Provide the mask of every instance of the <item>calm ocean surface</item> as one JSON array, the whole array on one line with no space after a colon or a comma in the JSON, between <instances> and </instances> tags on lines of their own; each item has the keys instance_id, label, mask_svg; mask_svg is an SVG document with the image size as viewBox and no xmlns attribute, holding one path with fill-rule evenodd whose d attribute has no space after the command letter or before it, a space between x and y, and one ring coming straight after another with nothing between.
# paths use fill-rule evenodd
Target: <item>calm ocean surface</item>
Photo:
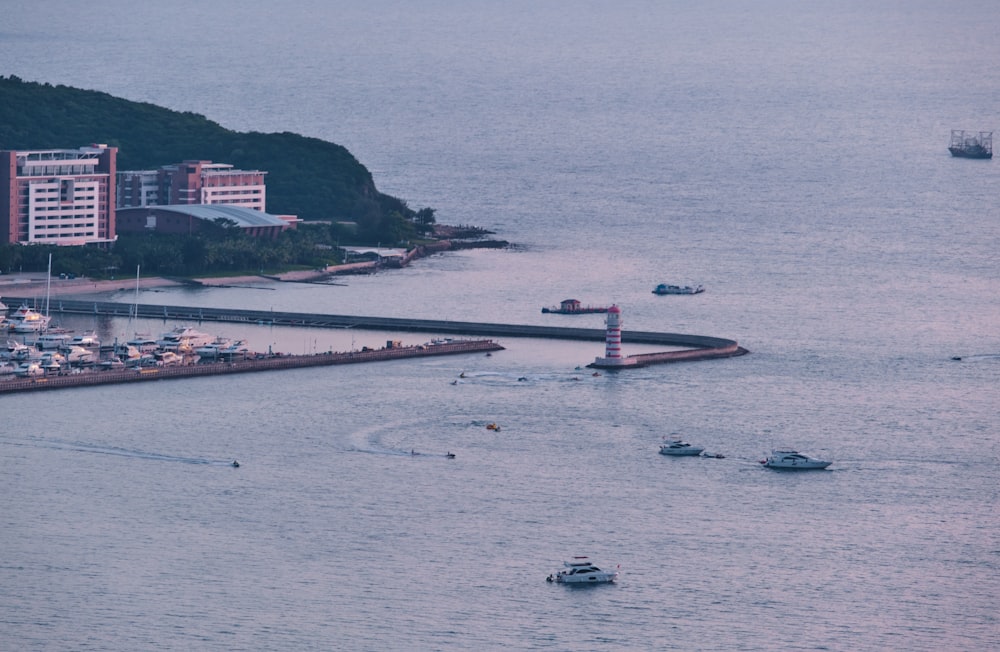
<instances>
[{"instance_id":1,"label":"calm ocean surface","mask_svg":"<svg viewBox=\"0 0 1000 652\"><path fill-rule=\"evenodd\" d=\"M297 132L343 144L372 171L380 190L437 210L439 222L485 225L517 248L442 254L401 271L340 280L338 285L261 284L240 289L143 291L141 302L599 327L603 317L542 315L539 309L568 297L623 306L625 327L735 338L753 353L737 359L656 367L596 377L575 368L602 354L601 344L505 339L502 353L0 397L0 648L7 650L817 650L987 650L1000 641L1000 523L997 470L1000 459L1000 162L951 159L946 149L950 128L1000 131L1000 6L991 0L683 2L366 2L47 2L13 2L0 25L0 74L81 87L205 115L231 129ZM200 328L295 353L428 340L427 335L204 325ZM543 580L573 554L622 570L618 585L572 590ZM755 461L784 445L834 459L829 471L797 475L766 471ZM661 438L680 436L726 459L671 459L656 454ZM703 283L708 291L693 297L656 297L649 292L658 282ZM79 317L64 324L120 337L127 325ZM175 325L148 321L138 327L158 333Z\"/></svg>"}]
</instances>

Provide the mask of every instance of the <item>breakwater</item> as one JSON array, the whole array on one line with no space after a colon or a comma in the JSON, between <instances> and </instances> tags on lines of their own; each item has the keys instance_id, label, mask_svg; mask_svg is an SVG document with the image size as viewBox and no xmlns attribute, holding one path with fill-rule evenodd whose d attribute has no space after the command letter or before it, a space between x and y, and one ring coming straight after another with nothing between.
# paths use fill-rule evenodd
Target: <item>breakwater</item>
<instances>
[{"instance_id":1,"label":"breakwater","mask_svg":"<svg viewBox=\"0 0 1000 652\"><path fill-rule=\"evenodd\" d=\"M0 394L77 387L217 375L372 362L435 356L486 352L502 350L502 346L491 340L461 340L441 343L412 346L396 346L358 351L318 353L313 355L268 355L242 360L161 367L146 367L118 370L93 370L77 374L50 375L0 380Z\"/></svg>"},{"instance_id":2,"label":"breakwater","mask_svg":"<svg viewBox=\"0 0 1000 652\"><path fill-rule=\"evenodd\" d=\"M353 328L373 330L451 334L466 336L543 338L590 341L604 341L605 329L491 323L306 313L143 304L137 305L115 302L53 298L50 302L50 313L87 314L117 317L155 318L191 322L229 322L268 325L328 328ZM653 344L701 349L730 349L738 344L734 340L707 336L674 333L626 330L622 332L622 341L626 343ZM4 301L9 305L16 306L26 303L33 304L36 300L5 296Z\"/></svg>"}]
</instances>

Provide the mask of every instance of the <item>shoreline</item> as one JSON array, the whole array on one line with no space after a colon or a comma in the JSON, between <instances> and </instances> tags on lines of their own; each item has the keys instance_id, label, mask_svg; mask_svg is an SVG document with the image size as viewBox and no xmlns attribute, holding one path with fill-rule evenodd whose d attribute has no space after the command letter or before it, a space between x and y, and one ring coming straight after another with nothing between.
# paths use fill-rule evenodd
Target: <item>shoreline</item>
<instances>
[{"instance_id":1,"label":"shoreline","mask_svg":"<svg viewBox=\"0 0 1000 652\"><path fill-rule=\"evenodd\" d=\"M229 287L233 285L269 281L304 283L321 283L339 275L373 273L381 269L390 269L407 266L413 261L437 253L474 247L497 248L509 246L507 242L502 240L458 241L443 239L412 248L400 262L388 265L373 261L333 265L320 269L290 271L271 275L262 274L191 278L173 278L160 276L140 277L137 284L140 289L187 286L218 287ZM43 302L46 296L85 295L136 289L137 282L135 277L99 280L83 277L73 279L53 278L49 280L45 272L26 272L24 273L0 274L0 300L4 296L34 296ZM441 231L456 238L471 237L462 231L472 227L440 227L451 231ZM13 310L18 306L7 306ZM476 235L492 232L484 231Z\"/></svg>"}]
</instances>

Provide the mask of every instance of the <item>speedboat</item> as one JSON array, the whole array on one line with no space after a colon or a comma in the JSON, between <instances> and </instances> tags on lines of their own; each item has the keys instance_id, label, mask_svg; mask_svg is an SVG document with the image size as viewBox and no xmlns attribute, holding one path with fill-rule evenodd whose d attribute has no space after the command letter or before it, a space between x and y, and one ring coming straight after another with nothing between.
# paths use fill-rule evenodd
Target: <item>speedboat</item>
<instances>
[{"instance_id":1,"label":"speedboat","mask_svg":"<svg viewBox=\"0 0 1000 652\"><path fill-rule=\"evenodd\" d=\"M586 556L578 556L564 562L565 568L549 575L545 581L568 584L587 584L610 583L615 582L619 575L618 571L605 571L592 564Z\"/></svg>"},{"instance_id":2,"label":"speedboat","mask_svg":"<svg viewBox=\"0 0 1000 652\"><path fill-rule=\"evenodd\" d=\"M701 454L704 450L704 448L694 446L689 443L682 440L671 440L664 443L659 450L660 454L674 456L696 456Z\"/></svg>"},{"instance_id":3,"label":"speedboat","mask_svg":"<svg viewBox=\"0 0 1000 652\"><path fill-rule=\"evenodd\" d=\"M832 461L826 461L813 458L793 450L773 450L770 456L759 462L767 468L777 469L798 470L817 470L824 469L831 465Z\"/></svg>"},{"instance_id":4,"label":"speedboat","mask_svg":"<svg viewBox=\"0 0 1000 652\"><path fill-rule=\"evenodd\" d=\"M661 283L656 286L652 292L658 295L669 295L673 294L678 295L690 295L704 292L704 288L702 285L686 286L671 285L669 284Z\"/></svg>"}]
</instances>

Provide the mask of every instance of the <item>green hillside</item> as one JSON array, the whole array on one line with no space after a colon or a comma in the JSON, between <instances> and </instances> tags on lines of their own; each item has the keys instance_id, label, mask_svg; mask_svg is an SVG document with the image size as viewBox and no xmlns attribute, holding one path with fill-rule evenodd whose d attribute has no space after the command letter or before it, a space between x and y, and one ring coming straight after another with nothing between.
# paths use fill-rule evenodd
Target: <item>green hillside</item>
<instances>
[{"instance_id":1,"label":"green hillside","mask_svg":"<svg viewBox=\"0 0 1000 652\"><path fill-rule=\"evenodd\" d=\"M412 220L415 214L403 201L377 191L370 173L346 148L336 144L287 132L281 133L235 132L192 112L178 112L150 104L124 100L101 92L29 82L13 76L0 78L0 150L74 148L100 142L119 148L118 170L152 169L190 159L207 160L231 164L240 169L257 169L267 171L267 211L273 214L294 214L305 220L347 220L359 222L363 231L377 232L393 213Z\"/></svg>"}]
</instances>

